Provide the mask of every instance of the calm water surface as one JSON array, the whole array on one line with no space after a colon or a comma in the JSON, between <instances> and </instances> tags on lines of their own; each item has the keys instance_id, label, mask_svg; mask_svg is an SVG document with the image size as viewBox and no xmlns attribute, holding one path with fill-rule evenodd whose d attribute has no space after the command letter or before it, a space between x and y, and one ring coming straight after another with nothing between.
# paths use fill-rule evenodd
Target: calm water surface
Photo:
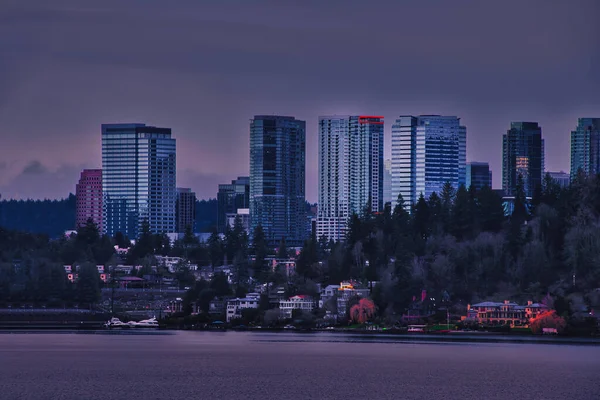
<instances>
[{"instance_id":1,"label":"calm water surface","mask_svg":"<svg viewBox=\"0 0 600 400\"><path fill-rule=\"evenodd\" d=\"M323 333L307 335L290 333L212 332L180 332L167 335L43 334L0 334L0 399L187 399L533 399L600 399L600 346L586 346L496 343L471 344L463 343L408 343L390 341L384 337L363 339L356 337Z\"/></svg>"}]
</instances>

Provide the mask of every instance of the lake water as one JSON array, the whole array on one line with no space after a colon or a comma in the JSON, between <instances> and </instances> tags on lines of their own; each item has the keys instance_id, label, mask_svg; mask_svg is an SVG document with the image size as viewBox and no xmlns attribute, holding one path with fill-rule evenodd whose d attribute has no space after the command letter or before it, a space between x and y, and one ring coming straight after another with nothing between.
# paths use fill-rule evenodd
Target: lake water
<instances>
[{"instance_id":1,"label":"lake water","mask_svg":"<svg viewBox=\"0 0 600 400\"><path fill-rule=\"evenodd\" d=\"M600 399L600 346L589 346L503 343L438 343L393 341L385 337L364 337L327 333L313 334L234 332L177 332L173 334L136 335L126 334L0 334L0 399L202 399L520 399Z\"/></svg>"}]
</instances>

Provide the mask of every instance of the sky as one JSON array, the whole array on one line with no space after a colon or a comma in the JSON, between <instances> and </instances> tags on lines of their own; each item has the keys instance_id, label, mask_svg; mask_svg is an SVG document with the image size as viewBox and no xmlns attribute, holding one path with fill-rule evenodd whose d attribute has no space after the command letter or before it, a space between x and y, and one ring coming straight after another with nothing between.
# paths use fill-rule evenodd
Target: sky
<instances>
[{"instance_id":1,"label":"sky","mask_svg":"<svg viewBox=\"0 0 600 400\"><path fill-rule=\"evenodd\" d=\"M306 167L307 201L317 200L317 123L319 115L342 114L383 115L386 119L386 159L390 153L390 125L398 115L417 114L457 115L467 127L467 161L490 161L494 187L501 187L502 135L513 121L535 121L541 124L546 144L546 169L568 171L570 134L579 117L600 117L600 0L514 0L494 1L468 0L306 0L302 1L202 0L52 0L0 0L0 193L3 198L62 198L73 192L82 168L101 168L101 123L139 122L172 129L177 142L177 186L192 188L200 198L216 197L217 185L249 173L249 120L256 114L292 115L307 122Z\"/></svg>"}]
</instances>

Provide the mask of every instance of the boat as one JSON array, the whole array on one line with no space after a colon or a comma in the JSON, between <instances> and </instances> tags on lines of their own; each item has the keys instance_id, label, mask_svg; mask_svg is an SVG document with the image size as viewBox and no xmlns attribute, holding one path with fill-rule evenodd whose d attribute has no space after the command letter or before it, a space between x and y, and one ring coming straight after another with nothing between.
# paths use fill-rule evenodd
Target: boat
<instances>
[{"instance_id":1,"label":"boat","mask_svg":"<svg viewBox=\"0 0 600 400\"><path fill-rule=\"evenodd\" d=\"M134 327L139 328L158 328L159 326L158 322L155 317L152 318L140 321L136 323L135 323Z\"/></svg>"},{"instance_id":2,"label":"boat","mask_svg":"<svg viewBox=\"0 0 600 400\"><path fill-rule=\"evenodd\" d=\"M425 325L409 325L408 328L407 332L410 333L425 333L426 327Z\"/></svg>"},{"instance_id":3,"label":"boat","mask_svg":"<svg viewBox=\"0 0 600 400\"><path fill-rule=\"evenodd\" d=\"M106 328L110 329L121 328L128 328L131 326L127 323L122 322L119 318L113 317L108 321L104 324Z\"/></svg>"}]
</instances>

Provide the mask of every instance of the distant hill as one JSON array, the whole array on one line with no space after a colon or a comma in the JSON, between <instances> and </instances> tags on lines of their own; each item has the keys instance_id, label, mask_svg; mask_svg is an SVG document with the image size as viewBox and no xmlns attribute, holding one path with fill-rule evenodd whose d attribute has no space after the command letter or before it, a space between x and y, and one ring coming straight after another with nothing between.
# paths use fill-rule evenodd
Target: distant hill
<instances>
[{"instance_id":1,"label":"distant hill","mask_svg":"<svg viewBox=\"0 0 600 400\"><path fill-rule=\"evenodd\" d=\"M0 200L0 227L25 232L45 234L52 238L62 235L65 231L75 229L76 197L71 193L67 198L59 200ZM210 232L217 224L217 199L196 201L196 232Z\"/></svg>"},{"instance_id":2,"label":"distant hill","mask_svg":"<svg viewBox=\"0 0 600 400\"><path fill-rule=\"evenodd\" d=\"M45 234L52 238L62 235L65 231L74 229L75 225L75 212L76 204L74 195L70 194L66 199L56 200L4 200L0 201L0 226L4 228L25 232L38 233Z\"/></svg>"},{"instance_id":3,"label":"distant hill","mask_svg":"<svg viewBox=\"0 0 600 400\"><path fill-rule=\"evenodd\" d=\"M196 201L196 221L195 232L209 232L216 228L217 222L218 203L216 199L210 199L208 200L200 200Z\"/></svg>"}]
</instances>

